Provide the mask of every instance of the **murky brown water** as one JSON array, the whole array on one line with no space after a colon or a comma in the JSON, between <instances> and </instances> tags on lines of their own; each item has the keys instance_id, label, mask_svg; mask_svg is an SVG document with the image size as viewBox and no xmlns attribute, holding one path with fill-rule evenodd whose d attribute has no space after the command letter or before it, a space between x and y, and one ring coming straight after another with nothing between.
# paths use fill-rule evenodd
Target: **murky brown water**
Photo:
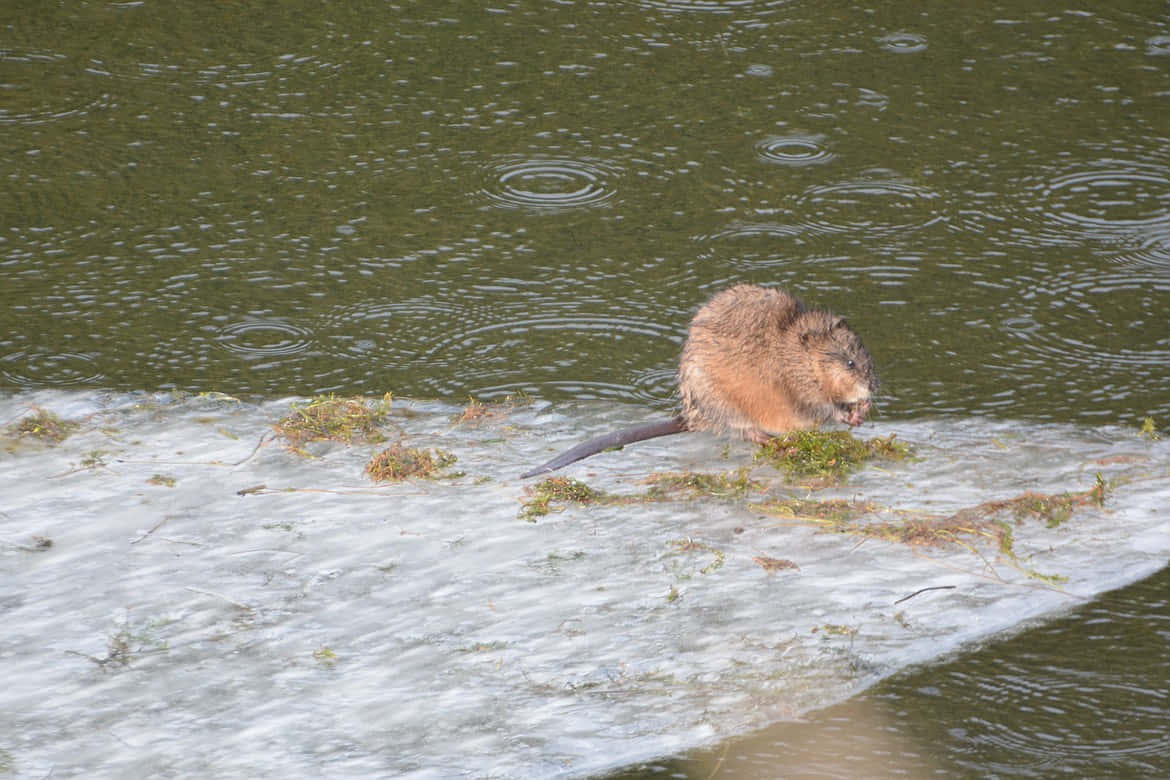
<instances>
[{"instance_id":1,"label":"murky brown water","mask_svg":"<svg viewBox=\"0 0 1170 780\"><path fill-rule=\"evenodd\" d=\"M1029 2L1008 7L930 2L885 7L760 1L518 2L466 8L433 3L173 6L130 2L48 7L23 0L0 9L0 138L6 196L0 205L0 387L12 393L46 387L211 390L268 397L329 391L464 399L521 390L547 400L594 399L671 408L675 359L688 315L713 290L739 280L780 284L847 315L875 355L884 379L883 420L893 422L937 414L1133 426L1151 414L1164 430L1170 411L1170 129L1170 29L1162 2L1076 8ZM958 722L996 718L1000 705L980 698L981 678L954 674L964 660L872 695L876 707L896 695L912 714L895 723L937 718L925 688L944 690ZM1085 638L1100 618L1090 610L1054 627L1062 647L1101 661L1079 672L1091 681L1165 697L1170 686L1164 665L1118 669ZM1021 679L1043 686L1051 660L1040 633L992 647ZM971 772L1027 773L1029 747L988 738L975 753ZM1048 730L1055 716L1066 734L1082 733L1100 711L1024 709L1019 732ZM1134 629L1116 640L1128 653L1160 653L1165 633ZM969 725L931 734L940 762L970 743ZM1145 705L1124 711L1138 729L1166 727ZM1135 625L1155 626L1169 613L1157 600ZM1166 769L1164 747L1141 759Z\"/></svg>"},{"instance_id":2,"label":"murky brown water","mask_svg":"<svg viewBox=\"0 0 1170 780\"><path fill-rule=\"evenodd\" d=\"M1170 569L1140 583L1105 596L1072 614L970 652L945 663L898 676L845 703L688 757L649 765L611 776L612 780L663 777L705 778L998 776L1005 777L1155 777L1164 775L1170 754L1170 717L1166 685L1170 661L1151 649L1170 638L1167 592L1170 587Z\"/></svg>"}]
</instances>

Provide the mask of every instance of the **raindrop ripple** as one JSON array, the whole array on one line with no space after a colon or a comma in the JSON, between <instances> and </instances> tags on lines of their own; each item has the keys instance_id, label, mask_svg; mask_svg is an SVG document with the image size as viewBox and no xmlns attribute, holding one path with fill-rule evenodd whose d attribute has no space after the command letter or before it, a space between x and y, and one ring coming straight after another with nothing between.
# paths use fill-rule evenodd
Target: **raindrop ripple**
<instances>
[{"instance_id":1,"label":"raindrop ripple","mask_svg":"<svg viewBox=\"0 0 1170 780\"><path fill-rule=\"evenodd\" d=\"M543 213L552 213L573 209L603 206L618 194L613 182L621 172L619 168L603 161L562 157L543 157L531 158L512 156L489 164L484 170L485 183L475 194L492 206Z\"/></svg>"}]
</instances>

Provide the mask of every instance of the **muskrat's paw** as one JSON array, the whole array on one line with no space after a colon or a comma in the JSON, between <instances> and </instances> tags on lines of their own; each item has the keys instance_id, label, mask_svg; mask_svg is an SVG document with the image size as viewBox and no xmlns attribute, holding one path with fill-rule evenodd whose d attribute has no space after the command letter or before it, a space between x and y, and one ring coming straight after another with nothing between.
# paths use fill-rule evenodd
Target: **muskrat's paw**
<instances>
[{"instance_id":1,"label":"muskrat's paw","mask_svg":"<svg viewBox=\"0 0 1170 780\"><path fill-rule=\"evenodd\" d=\"M870 407L870 402L866 400L850 403L841 403L837 404L837 419L841 422L854 427L860 425L863 421Z\"/></svg>"}]
</instances>

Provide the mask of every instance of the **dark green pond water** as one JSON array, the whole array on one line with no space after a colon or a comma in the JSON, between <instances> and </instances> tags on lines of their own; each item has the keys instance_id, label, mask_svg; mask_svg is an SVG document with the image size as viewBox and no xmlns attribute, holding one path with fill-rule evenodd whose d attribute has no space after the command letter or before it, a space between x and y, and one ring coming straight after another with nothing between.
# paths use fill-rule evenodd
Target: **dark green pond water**
<instances>
[{"instance_id":1,"label":"dark green pond water","mask_svg":"<svg viewBox=\"0 0 1170 780\"><path fill-rule=\"evenodd\" d=\"M54 4L9 0L0 11L0 136L5 194L0 200L0 390L16 394L45 388L213 391L264 398L327 392L461 399L519 392L554 401L594 399L670 410L677 356L689 314L712 292L738 280L780 285L848 317L873 352L883 378L883 422L943 416L1135 426L1148 416L1165 432L1170 410L1170 22L1163 1L1111 5L902 3L879 6L751 0L650 0L619 2L168 4L148 2ZM1114 662L1119 657L1161 657L1168 636L1165 576L1062 621L875 690L861 708L808 723L824 750L865 757L885 750L880 740L838 740L839 729L869 734L867 711L887 720L881 733L919 740L906 772L940 765L981 774L1040 776L1057 770L1071 742L1044 735L1077 734L1077 773L1170 772L1170 749L1163 738L1134 749L1081 735L1166 733L1167 665ZM1019 690L1050 687L1056 703L1021 701ZM1090 707L1073 706L1082 685L1105 691ZM1004 736L973 737L972 721ZM1051 667L1076 669L1054 686Z\"/></svg>"}]
</instances>

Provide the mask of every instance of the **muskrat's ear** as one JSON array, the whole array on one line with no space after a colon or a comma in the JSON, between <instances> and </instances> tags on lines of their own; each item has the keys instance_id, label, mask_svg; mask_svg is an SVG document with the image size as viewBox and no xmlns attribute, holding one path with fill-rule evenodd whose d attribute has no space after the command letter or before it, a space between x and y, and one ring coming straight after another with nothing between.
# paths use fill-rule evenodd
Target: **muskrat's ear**
<instances>
[{"instance_id":1,"label":"muskrat's ear","mask_svg":"<svg viewBox=\"0 0 1170 780\"><path fill-rule=\"evenodd\" d=\"M833 320L830 326L829 330L831 331L841 327L848 328L848 324L844 317L836 316Z\"/></svg>"}]
</instances>

